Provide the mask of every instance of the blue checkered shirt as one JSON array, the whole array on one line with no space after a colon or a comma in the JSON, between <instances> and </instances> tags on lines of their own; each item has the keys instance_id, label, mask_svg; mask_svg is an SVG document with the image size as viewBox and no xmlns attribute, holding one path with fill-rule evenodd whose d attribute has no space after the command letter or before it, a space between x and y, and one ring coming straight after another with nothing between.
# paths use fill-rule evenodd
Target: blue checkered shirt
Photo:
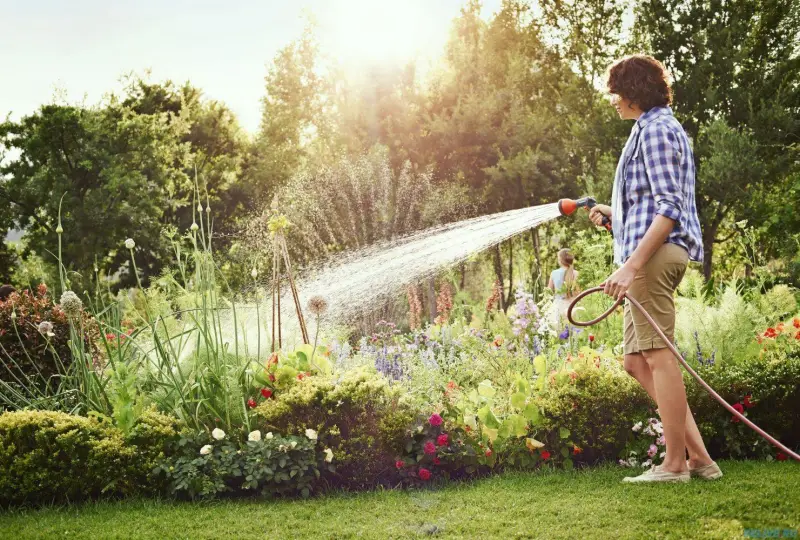
<instances>
[{"instance_id":1,"label":"blue checkered shirt","mask_svg":"<svg viewBox=\"0 0 800 540\"><path fill-rule=\"evenodd\" d=\"M614 259L617 264L622 264L630 257L658 213L675 221L675 226L666 241L685 247L692 261L703 261L703 245L695 198L695 168L693 155L687 135L668 107L654 107L641 115L633 127L620 159L615 176L612 200L612 222L614 234Z\"/></svg>"}]
</instances>

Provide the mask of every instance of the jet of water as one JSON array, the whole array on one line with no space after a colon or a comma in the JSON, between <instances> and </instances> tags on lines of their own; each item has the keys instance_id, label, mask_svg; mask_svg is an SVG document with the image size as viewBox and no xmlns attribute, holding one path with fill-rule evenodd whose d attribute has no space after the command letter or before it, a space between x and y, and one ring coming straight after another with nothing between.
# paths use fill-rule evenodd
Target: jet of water
<instances>
[{"instance_id":1,"label":"jet of water","mask_svg":"<svg viewBox=\"0 0 800 540\"><path fill-rule=\"evenodd\" d=\"M458 263L507 239L560 216L556 203L542 205L488 215L435 227L397 239L383 242L337 257L303 277L298 283L299 294L303 307L312 296L321 296L328 300L330 308L326 316L327 323L344 322L386 301L397 297L405 288ZM282 298L282 320L288 322L295 317L291 297L285 294Z\"/></svg>"}]
</instances>

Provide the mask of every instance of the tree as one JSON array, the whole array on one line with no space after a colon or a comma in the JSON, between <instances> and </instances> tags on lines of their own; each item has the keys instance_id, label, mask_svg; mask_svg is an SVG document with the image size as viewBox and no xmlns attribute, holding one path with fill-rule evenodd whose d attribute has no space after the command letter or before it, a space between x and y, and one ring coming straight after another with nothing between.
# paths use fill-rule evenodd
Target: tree
<instances>
[{"instance_id":1,"label":"tree","mask_svg":"<svg viewBox=\"0 0 800 540\"><path fill-rule=\"evenodd\" d=\"M17 123L8 121L0 125L0 146L20 153L18 158L4 163L0 168L0 198L11 203L12 219L15 226L26 231L25 242L27 248L38 253L55 253L58 242L57 229L60 203L63 229L62 254L67 269L76 271L84 279L91 277L96 262L111 274L119 273L123 284L132 284L134 280L128 268L129 253L121 246L126 238L133 237L137 240L137 263L146 274L155 274L169 253L168 247L160 235L165 211L165 193L187 183L181 164L185 163L187 146L179 141L187 126L181 122L169 122L165 114L141 116L112 96L105 106L90 109L63 105L46 105ZM85 285L78 276L73 275L73 280Z\"/></svg>"},{"instance_id":2,"label":"tree","mask_svg":"<svg viewBox=\"0 0 800 540\"><path fill-rule=\"evenodd\" d=\"M800 4L781 0L735 0L728 2L701 0L642 0L636 9L636 24L653 54L665 63L674 76L674 109L688 133L695 139L703 137L706 144L698 144L695 153L698 166L697 202L704 230L705 274L709 278L713 270L713 254L721 223L749 219L753 223L770 223L784 206L769 209L763 203L791 192L792 179L797 167L796 155L790 149L800 138L800 57L797 46L800 35ZM724 193L720 192L720 178L725 178ZM741 195L737 201L730 198L733 194ZM747 152L742 156L735 156L736 151ZM718 159L712 152L722 152Z\"/></svg>"}]
</instances>

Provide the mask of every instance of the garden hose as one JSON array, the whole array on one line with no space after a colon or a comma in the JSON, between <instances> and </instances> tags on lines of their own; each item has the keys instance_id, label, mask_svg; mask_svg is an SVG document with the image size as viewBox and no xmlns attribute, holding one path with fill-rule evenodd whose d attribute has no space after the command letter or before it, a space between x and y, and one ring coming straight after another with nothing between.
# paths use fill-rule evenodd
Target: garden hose
<instances>
[{"instance_id":1,"label":"garden hose","mask_svg":"<svg viewBox=\"0 0 800 540\"><path fill-rule=\"evenodd\" d=\"M607 317L626 299L641 312L656 332L664 341L670 350L692 377L726 409L737 418L748 426L766 440L795 460L800 461L800 456L760 428L729 404L704 381L688 364L672 343L668 339L649 314L643 308L640 303L626 293L621 296L609 309L595 319L588 321L577 321L573 319L572 312L574 308L580 300L591 294L604 291L604 287L598 286L583 291L572 301L567 310L567 318L571 324L581 327L586 327L594 325Z\"/></svg>"}]
</instances>

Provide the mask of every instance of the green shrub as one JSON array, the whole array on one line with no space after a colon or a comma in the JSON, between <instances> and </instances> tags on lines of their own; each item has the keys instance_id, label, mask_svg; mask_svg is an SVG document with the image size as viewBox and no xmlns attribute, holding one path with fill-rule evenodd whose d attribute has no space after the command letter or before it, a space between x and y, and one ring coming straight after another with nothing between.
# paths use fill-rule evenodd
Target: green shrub
<instances>
[{"instance_id":1,"label":"green shrub","mask_svg":"<svg viewBox=\"0 0 800 540\"><path fill-rule=\"evenodd\" d=\"M701 366L697 371L699 375L729 403L742 403L746 417L790 448L800 448L800 353L793 353L783 357L755 356L734 365ZM687 376L687 397L703 437L712 455L734 458L760 458L776 455L776 449L743 423L734 421L733 417L698 384Z\"/></svg>"},{"instance_id":2,"label":"green shrub","mask_svg":"<svg viewBox=\"0 0 800 540\"><path fill-rule=\"evenodd\" d=\"M576 367L573 376L567 377L561 384L551 384L537 397L536 402L544 417L543 430L546 434L541 441L551 453L553 460L570 459L577 463L591 463L607 459L615 459L625 447L632 434L631 430L632 420L654 408L654 403L636 381L621 369L602 369L589 365Z\"/></svg>"},{"instance_id":3,"label":"green shrub","mask_svg":"<svg viewBox=\"0 0 800 540\"><path fill-rule=\"evenodd\" d=\"M414 418L413 412L400 401L400 392L378 376L364 371L356 371L339 380L332 380L319 377L306 378L273 400L268 400L255 409L256 424L268 431L301 435L308 429L317 430L321 446L331 448L336 456L336 474L330 481L347 488L356 489L384 483L394 469L394 457L400 454L405 443L405 431Z\"/></svg>"},{"instance_id":4,"label":"green shrub","mask_svg":"<svg viewBox=\"0 0 800 540\"><path fill-rule=\"evenodd\" d=\"M0 504L39 503L74 501L106 495L152 494L161 488L152 482L151 472L169 439L175 435L174 421L157 413L147 412L132 432L132 438L126 441L122 433L107 422L50 411L21 411L0 414Z\"/></svg>"},{"instance_id":5,"label":"green shrub","mask_svg":"<svg viewBox=\"0 0 800 540\"><path fill-rule=\"evenodd\" d=\"M326 464L325 451L317 452L316 442L306 437L285 437L268 433L262 437L260 431L257 438L242 442L221 432L220 439L215 439L205 432L193 432L186 430L171 446L169 457L161 461L156 470L167 482L169 492L176 497L209 499L225 493L236 494L255 492L265 496L284 495L309 495L320 475L318 466L322 464L333 471L335 466Z\"/></svg>"}]
</instances>

